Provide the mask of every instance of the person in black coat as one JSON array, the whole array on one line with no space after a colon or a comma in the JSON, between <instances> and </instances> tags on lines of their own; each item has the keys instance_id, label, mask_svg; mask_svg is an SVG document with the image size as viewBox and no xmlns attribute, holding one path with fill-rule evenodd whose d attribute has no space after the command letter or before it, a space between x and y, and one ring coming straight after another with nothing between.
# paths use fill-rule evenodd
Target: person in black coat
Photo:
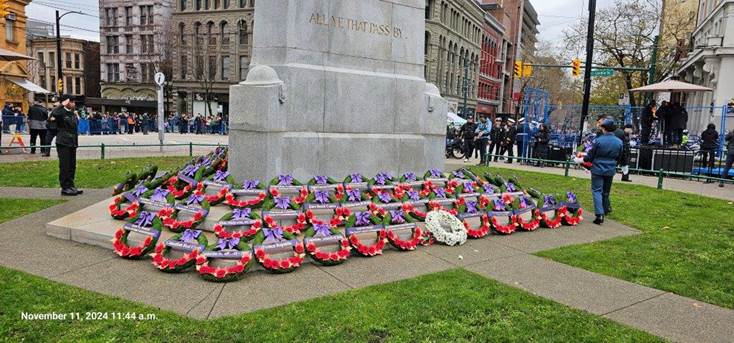
<instances>
[{"instance_id":1,"label":"person in black coat","mask_svg":"<svg viewBox=\"0 0 734 343\"><path fill-rule=\"evenodd\" d=\"M77 189L74 183L76 167L76 152L78 145L78 117L74 111L75 107L75 103L73 97L66 95L61 95L59 98L60 105L52 111L50 121L55 122L58 129L56 140L56 147L59 158L59 181L62 189L61 194L64 196L75 196L83 193L83 191Z\"/></svg>"},{"instance_id":2,"label":"person in black coat","mask_svg":"<svg viewBox=\"0 0 734 343\"><path fill-rule=\"evenodd\" d=\"M550 135L547 127L545 124L541 124L538 131L534 136L535 143L533 148L534 152L535 158L540 159L548 159L548 151L550 139ZM543 166L544 164L543 162L539 162L538 165Z\"/></svg>"},{"instance_id":3,"label":"person in black coat","mask_svg":"<svg viewBox=\"0 0 734 343\"><path fill-rule=\"evenodd\" d=\"M727 143L727 156L725 168L723 174L721 184L720 182L719 187L724 187L723 179L727 179L729 175L729 172L734 164L734 131L731 131L726 135L725 140Z\"/></svg>"},{"instance_id":4,"label":"person in black coat","mask_svg":"<svg viewBox=\"0 0 734 343\"><path fill-rule=\"evenodd\" d=\"M641 145L648 145L650 141L650 137L653 123L655 119L657 119L656 115L657 109L656 105L654 102L647 105L642 111L640 116L641 132Z\"/></svg>"},{"instance_id":5,"label":"person in black coat","mask_svg":"<svg viewBox=\"0 0 734 343\"><path fill-rule=\"evenodd\" d=\"M670 137L670 142L675 148L680 147L683 137L683 131L687 128L688 115L687 110L682 105L678 103L673 103L671 107L669 114L669 118L667 121L669 127Z\"/></svg>"},{"instance_id":6,"label":"person in black coat","mask_svg":"<svg viewBox=\"0 0 734 343\"><path fill-rule=\"evenodd\" d=\"M622 171L622 176L621 180L625 182L631 182L629 175L629 167L631 156L631 136L633 132L634 128L631 124L625 125L623 130L619 129L615 130L614 135L618 138L623 142L623 147L618 162L621 167Z\"/></svg>"},{"instance_id":7,"label":"person in black coat","mask_svg":"<svg viewBox=\"0 0 734 343\"><path fill-rule=\"evenodd\" d=\"M30 136L31 154L36 154L36 141L39 140L41 145L46 145L45 141L46 133L46 122L48 118L48 113L45 107L41 106L40 102L36 102L29 110L28 115L28 119L30 131Z\"/></svg>"},{"instance_id":8,"label":"person in black coat","mask_svg":"<svg viewBox=\"0 0 734 343\"><path fill-rule=\"evenodd\" d=\"M507 122L502 131L503 141L502 156L506 151L508 155L508 160L504 163L512 164L514 155L514 148L517 132L515 125L515 120L510 118Z\"/></svg>"},{"instance_id":9,"label":"person in black coat","mask_svg":"<svg viewBox=\"0 0 734 343\"><path fill-rule=\"evenodd\" d=\"M490 142L489 153L494 155L494 159L493 157L494 162L498 162L498 156L501 155L501 143L503 139L502 132L502 121L501 117L497 117L494 121L494 125L490 131Z\"/></svg>"},{"instance_id":10,"label":"person in black coat","mask_svg":"<svg viewBox=\"0 0 734 343\"><path fill-rule=\"evenodd\" d=\"M476 134L477 125L476 124L473 117L469 116L466 123L462 125L460 132L462 138L464 142L464 148L465 162L467 162L472 155L474 150L474 138Z\"/></svg>"},{"instance_id":11,"label":"person in black coat","mask_svg":"<svg viewBox=\"0 0 734 343\"><path fill-rule=\"evenodd\" d=\"M675 116L672 106L668 101L662 101L661 105L656 113L659 123L661 126L660 132L663 132L663 138L662 145L672 145L672 121Z\"/></svg>"},{"instance_id":12,"label":"person in black coat","mask_svg":"<svg viewBox=\"0 0 734 343\"><path fill-rule=\"evenodd\" d=\"M709 123L706 130L701 133L701 142L700 151L702 155L701 163L701 167L707 167L710 174L714 166L716 150L718 149L719 138L719 134L716 130L715 124ZM707 180L707 184L712 181Z\"/></svg>"}]
</instances>

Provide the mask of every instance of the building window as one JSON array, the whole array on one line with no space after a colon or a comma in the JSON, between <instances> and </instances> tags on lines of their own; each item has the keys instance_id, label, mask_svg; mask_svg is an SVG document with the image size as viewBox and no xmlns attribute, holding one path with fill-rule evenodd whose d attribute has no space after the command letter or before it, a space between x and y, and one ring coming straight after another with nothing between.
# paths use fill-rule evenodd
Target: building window
<instances>
[{"instance_id":1,"label":"building window","mask_svg":"<svg viewBox=\"0 0 734 343\"><path fill-rule=\"evenodd\" d=\"M110 82L119 82L120 78L119 71L119 64L115 63L108 63L107 66L107 81Z\"/></svg>"},{"instance_id":2,"label":"building window","mask_svg":"<svg viewBox=\"0 0 734 343\"><path fill-rule=\"evenodd\" d=\"M6 41L13 42L15 42L15 20L10 20L12 19L5 18L6 36Z\"/></svg>"},{"instance_id":3,"label":"building window","mask_svg":"<svg viewBox=\"0 0 734 343\"><path fill-rule=\"evenodd\" d=\"M195 72L195 78L200 79L204 77L205 76L203 73L204 59L202 55L198 55L197 57L196 55Z\"/></svg>"},{"instance_id":4,"label":"building window","mask_svg":"<svg viewBox=\"0 0 734 343\"><path fill-rule=\"evenodd\" d=\"M57 90L56 81L56 77L52 75L51 77L50 75L50 90L55 91Z\"/></svg>"},{"instance_id":5,"label":"building window","mask_svg":"<svg viewBox=\"0 0 734 343\"><path fill-rule=\"evenodd\" d=\"M125 39L126 51L127 54L133 54L133 35L125 35Z\"/></svg>"},{"instance_id":6,"label":"building window","mask_svg":"<svg viewBox=\"0 0 734 343\"><path fill-rule=\"evenodd\" d=\"M247 4L247 0L238 0L239 2L239 7L241 8L245 8Z\"/></svg>"},{"instance_id":7,"label":"building window","mask_svg":"<svg viewBox=\"0 0 734 343\"><path fill-rule=\"evenodd\" d=\"M144 82L152 82L154 77L155 71L155 69L154 64L150 63L142 63L140 64L141 74L141 81Z\"/></svg>"},{"instance_id":8,"label":"building window","mask_svg":"<svg viewBox=\"0 0 734 343\"><path fill-rule=\"evenodd\" d=\"M188 44L186 42L185 25L184 23L180 23L179 26L179 36L180 44L183 48L184 47Z\"/></svg>"},{"instance_id":9,"label":"building window","mask_svg":"<svg viewBox=\"0 0 734 343\"><path fill-rule=\"evenodd\" d=\"M47 76L43 75L41 76L40 77L40 84L43 88L47 89L49 88L46 82L46 77Z\"/></svg>"},{"instance_id":10,"label":"building window","mask_svg":"<svg viewBox=\"0 0 734 343\"><path fill-rule=\"evenodd\" d=\"M64 56L65 56L65 66L67 69L71 69L72 65L72 56L70 52L66 52Z\"/></svg>"},{"instance_id":11,"label":"building window","mask_svg":"<svg viewBox=\"0 0 734 343\"><path fill-rule=\"evenodd\" d=\"M106 8L105 11L106 25L109 26L117 26L117 8Z\"/></svg>"},{"instance_id":12,"label":"building window","mask_svg":"<svg viewBox=\"0 0 734 343\"><path fill-rule=\"evenodd\" d=\"M216 56L209 56L208 60L209 64L208 73L208 80L216 80L217 62Z\"/></svg>"},{"instance_id":13,"label":"building window","mask_svg":"<svg viewBox=\"0 0 734 343\"><path fill-rule=\"evenodd\" d=\"M218 9L220 4L220 0L213 0L213 9Z\"/></svg>"},{"instance_id":14,"label":"building window","mask_svg":"<svg viewBox=\"0 0 734 343\"><path fill-rule=\"evenodd\" d=\"M180 0L179 10L181 11L185 11L186 10L187 0Z\"/></svg>"},{"instance_id":15,"label":"building window","mask_svg":"<svg viewBox=\"0 0 734 343\"><path fill-rule=\"evenodd\" d=\"M56 67L56 63L55 52L49 52L49 60L48 64L50 67L55 69Z\"/></svg>"},{"instance_id":16,"label":"building window","mask_svg":"<svg viewBox=\"0 0 734 343\"><path fill-rule=\"evenodd\" d=\"M216 45L216 38L213 34L213 30L214 24L213 22L209 22L208 24L207 22L207 30L208 44L211 45Z\"/></svg>"},{"instance_id":17,"label":"building window","mask_svg":"<svg viewBox=\"0 0 734 343\"><path fill-rule=\"evenodd\" d=\"M255 0L250 0L250 7L254 8L255 6Z\"/></svg>"},{"instance_id":18,"label":"building window","mask_svg":"<svg viewBox=\"0 0 734 343\"><path fill-rule=\"evenodd\" d=\"M44 58L44 53L42 52L38 52L37 54L38 58L37 59L39 63L43 66L45 65Z\"/></svg>"},{"instance_id":19,"label":"building window","mask_svg":"<svg viewBox=\"0 0 734 343\"><path fill-rule=\"evenodd\" d=\"M223 80L227 80L229 79L230 65L230 57L226 55L221 57L221 79Z\"/></svg>"},{"instance_id":20,"label":"building window","mask_svg":"<svg viewBox=\"0 0 734 343\"><path fill-rule=\"evenodd\" d=\"M148 5L146 6L140 6L140 25L153 25L154 23L153 7L152 5Z\"/></svg>"},{"instance_id":21,"label":"building window","mask_svg":"<svg viewBox=\"0 0 734 343\"><path fill-rule=\"evenodd\" d=\"M125 24L127 28L130 28L132 25L133 27L133 20L132 7L128 6L129 7L125 7Z\"/></svg>"},{"instance_id":22,"label":"building window","mask_svg":"<svg viewBox=\"0 0 734 343\"><path fill-rule=\"evenodd\" d=\"M224 45L228 45L230 43L229 32L227 32L228 26L226 21L223 21L220 25L220 29L221 43L224 47Z\"/></svg>"},{"instance_id":23,"label":"building window","mask_svg":"<svg viewBox=\"0 0 734 343\"><path fill-rule=\"evenodd\" d=\"M248 43L247 27L247 23L243 20L239 22L238 31L238 36L239 44L243 45L247 45Z\"/></svg>"},{"instance_id":24,"label":"building window","mask_svg":"<svg viewBox=\"0 0 734 343\"><path fill-rule=\"evenodd\" d=\"M76 93L74 94L83 94L81 84L81 77L76 77L75 80L75 87Z\"/></svg>"},{"instance_id":25,"label":"building window","mask_svg":"<svg viewBox=\"0 0 734 343\"><path fill-rule=\"evenodd\" d=\"M188 59L187 55L182 55L181 58L181 64L180 62L181 70L181 79L186 79L188 66Z\"/></svg>"},{"instance_id":26,"label":"building window","mask_svg":"<svg viewBox=\"0 0 734 343\"><path fill-rule=\"evenodd\" d=\"M203 6L205 10L209 10L210 8L210 0L204 0L204 4Z\"/></svg>"},{"instance_id":27,"label":"building window","mask_svg":"<svg viewBox=\"0 0 734 343\"><path fill-rule=\"evenodd\" d=\"M239 79L242 81L246 80L248 68L249 68L249 61L247 56L240 56L239 59Z\"/></svg>"},{"instance_id":28,"label":"building window","mask_svg":"<svg viewBox=\"0 0 734 343\"><path fill-rule=\"evenodd\" d=\"M68 76L64 79L66 79L64 86L65 86L65 92L69 94L76 94L73 89L72 77L70 76Z\"/></svg>"},{"instance_id":29,"label":"building window","mask_svg":"<svg viewBox=\"0 0 734 343\"><path fill-rule=\"evenodd\" d=\"M198 10L196 11L201 10L201 1L203 0L195 0L195 9Z\"/></svg>"},{"instance_id":30,"label":"building window","mask_svg":"<svg viewBox=\"0 0 734 343\"><path fill-rule=\"evenodd\" d=\"M75 57L74 63L75 67L75 69L82 69L80 68L81 60L81 55L77 53L76 53L74 57Z\"/></svg>"},{"instance_id":31,"label":"building window","mask_svg":"<svg viewBox=\"0 0 734 343\"><path fill-rule=\"evenodd\" d=\"M223 9L228 9L230 5L230 0L223 0Z\"/></svg>"},{"instance_id":32,"label":"building window","mask_svg":"<svg viewBox=\"0 0 734 343\"><path fill-rule=\"evenodd\" d=\"M110 54L118 54L119 52L119 36L107 36L107 53Z\"/></svg>"}]
</instances>

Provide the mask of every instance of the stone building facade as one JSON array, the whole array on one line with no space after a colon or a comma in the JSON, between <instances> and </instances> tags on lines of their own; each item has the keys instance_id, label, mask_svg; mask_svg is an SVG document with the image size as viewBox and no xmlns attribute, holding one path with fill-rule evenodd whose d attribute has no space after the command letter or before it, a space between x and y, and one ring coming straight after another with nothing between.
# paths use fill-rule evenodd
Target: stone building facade
<instances>
[{"instance_id":1,"label":"stone building facade","mask_svg":"<svg viewBox=\"0 0 734 343\"><path fill-rule=\"evenodd\" d=\"M483 35L484 12L475 0L426 0L425 63L425 77L427 81L436 85L440 90L442 96L448 100L450 112L454 112L463 116L472 115L476 112L479 68ZM465 75L468 81L466 110L464 108L464 85Z\"/></svg>"},{"instance_id":2,"label":"stone building facade","mask_svg":"<svg viewBox=\"0 0 734 343\"><path fill-rule=\"evenodd\" d=\"M100 0L100 67L102 99L90 100L91 104L100 106L109 111L118 111L123 108L136 112L156 112L156 87L152 79L167 57L168 51L164 46L169 37L172 5L171 0Z\"/></svg>"},{"instance_id":3,"label":"stone building facade","mask_svg":"<svg viewBox=\"0 0 734 343\"><path fill-rule=\"evenodd\" d=\"M484 18L482 45L479 73L478 100L477 113L493 117L502 111L502 101L504 89L504 77L506 52L505 29L503 25L495 18L487 13Z\"/></svg>"},{"instance_id":4,"label":"stone building facade","mask_svg":"<svg viewBox=\"0 0 734 343\"><path fill-rule=\"evenodd\" d=\"M85 56L85 49L90 42L78 39L62 37L61 48L62 54L61 58L63 79L63 93L75 95L85 95L85 89L87 81L85 75L85 68L87 64ZM56 90L57 80L57 75L56 38L32 38L28 43L29 55L37 59L29 63L29 71L32 77L31 81L48 90Z\"/></svg>"},{"instance_id":5,"label":"stone building facade","mask_svg":"<svg viewBox=\"0 0 734 343\"><path fill-rule=\"evenodd\" d=\"M176 111L203 116L220 113L226 116L229 112L229 87L246 78L250 62L253 38L253 24L255 0L176 0L172 21L175 39L173 71L174 89L177 98Z\"/></svg>"}]
</instances>

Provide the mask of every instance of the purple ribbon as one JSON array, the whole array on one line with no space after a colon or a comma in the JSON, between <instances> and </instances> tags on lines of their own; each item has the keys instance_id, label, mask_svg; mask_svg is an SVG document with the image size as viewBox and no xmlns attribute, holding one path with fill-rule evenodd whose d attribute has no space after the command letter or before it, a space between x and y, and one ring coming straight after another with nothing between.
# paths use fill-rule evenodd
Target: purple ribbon
<instances>
[{"instance_id":1,"label":"purple ribbon","mask_svg":"<svg viewBox=\"0 0 734 343\"><path fill-rule=\"evenodd\" d=\"M277 242L283 240L283 230L280 228L275 228L271 229L263 228L263 232L265 237L265 241L268 242Z\"/></svg>"},{"instance_id":2,"label":"purple ribbon","mask_svg":"<svg viewBox=\"0 0 734 343\"><path fill-rule=\"evenodd\" d=\"M157 202L167 202L167 197L169 193L169 191L165 189L160 188L156 188L152 196L151 195L151 200Z\"/></svg>"},{"instance_id":3,"label":"purple ribbon","mask_svg":"<svg viewBox=\"0 0 734 343\"><path fill-rule=\"evenodd\" d=\"M288 197L282 196L281 197L277 197L273 200L275 200L275 207L283 210L288 209L288 208L290 204L290 200Z\"/></svg>"},{"instance_id":4,"label":"purple ribbon","mask_svg":"<svg viewBox=\"0 0 734 343\"><path fill-rule=\"evenodd\" d=\"M293 184L293 180L294 180L292 176L287 174L285 175L280 175L278 176L279 182L278 184L281 186L290 186Z\"/></svg>"},{"instance_id":5,"label":"purple ribbon","mask_svg":"<svg viewBox=\"0 0 734 343\"><path fill-rule=\"evenodd\" d=\"M250 219L251 212L250 208L241 209L237 208L233 210L232 215L232 219L239 220L246 219Z\"/></svg>"},{"instance_id":6,"label":"purple ribbon","mask_svg":"<svg viewBox=\"0 0 734 343\"><path fill-rule=\"evenodd\" d=\"M254 180L248 179L249 180L245 180L243 184L243 189L247 190L251 190L256 188L258 186L259 182L258 180Z\"/></svg>"},{"instance_id":7,"label":"purple ribbon","mask_svg":"<svg viewBox=\"0 0 734 343\"><path fill-rule=\"evenodd\" d=\"M199 168L199 166L189 165L184 170L184 175L188 176L189 177L194 177Z\"/></svg>"},{"instance_id":8,"label":"purple ribbon","mask_svg":"<svg viewBox=\"0 0 734 343\"><path fill-rule=\"evenodd\" d=\"M318 190L317 189L314 193L315 199L316 202L320 204L325 204L330 202L329 198L329 194L328 191Z\"/></svg>"},{"instance_id":9,"label":"purple ribbon","mask_svg":"<svg viewBox=\"0 0 734 343\"><path fill-rule=\"evenodd\" d=\"M412 201L416 201L420 200L420 195L417 191L413 190L409 190L411 191L408 191L408 196Z\"/></svg>"},{"instance_id":10,"label":"purple ribbon","mask_svg":"<svg viewBox=\"0 0 734 343\"><path fill-rule=\"evenodd\" d=\"M331 236L331 233L330 228L328 224L315 224L314 227L315 235L313 236L318 237L327 237Z\"/></svg>"},{"instance_id":11,"label":"purple ribbon","mask_svg":"<svg viewBox=\"0 0 734 343\"><path fill-rule=\"evenodd\" d=\"M141 185L140 185L131 193L134 197L139 198L147 189L145 186Z\"/></svg>"},{"instance_id":12,"label":"purple ribbon","mask_svg":"<svg viewBox=\"0 0 734 343\"><path fill-rule=\"evenodd\" d=\"M356 222L356 226L366 226L370 224L371 222L371 215L370 213L365 211L366 212L359 212L355 213Z\"/></svg>"},{"instance_id":13,"label":"purple ribbon","mask_svg":"<svg viewBox=\"0 0 734 343\"><path fill-rule=\"evenodd\" d=\"M472 182L468 181L464 183L464 192L474 191L473 190Z\"/></svg>"},{"instance_id":14,"label":"purple ribbon","mask_svg":"<svg viewBox=\"0 0 734 343\"><path fill-rule=\"evenodd\" d=\"M153 213L145 211L141 211L135 223L137 225L143 227L148 227L152 225L152 222L155 216Z\"/></svg>"},{"instance_id":15,"label":"purple ribbon","mask_svg":"<svg viewBox=\"0 0 734 343\"><path fill-rule=\"evenodd\" d=\"M434 178L440 178L442 175L440 171L437 169L433 168L429 170L430 176Z\"/></svg>"},{"instance_id":16,"label":"purple ribbon","mask_svg":"<svg viewBox=\"0 0 734 343\"><path fill-rule=\"evenodd\" d=\"M328 184L328 178L325 176L315 176L315 183L318 185L324 185Z\"/></svg>"},{"instance_id":17,"label":"purple ribbon","mask_svg":"<svg viewBox=\"0 0 734 343\"><path fill-rule=\"evenodd\" d=\"M458 170L453 172L453 176L457 177L458 178L465 178L465 176L463 172L464 171Z\"/></svg>"},{"instance_id":18,"label":"purple ribbon","mask_svg":"<svg viewBox=\"0 0 734 343\"><path fill-rule=\"evenodd\" d=\"M437 198L446 198L446 196L445 189L440 187L439 187L434 190L434 191Z\"/></svg>"},{"instance_id":19,"label":"purple ribbon","mask_svg":"<svg viewBox=\"0 0 734 343\"><path fill-rule=\"evenodd\" d=\"M391 222L394 224L402 224L406 222L406 221L404 217L404 213L402 209L397 209L399 210L391 210L390 212L391 218Z\"/></svg>"},{"instance_id":20,"label":"purple ribbon","mask_svg":"<svg viewBox=\"0 0 734 343\"><path fill-rule=\"evenodd\" d=\"M403 176L405 180L410 182L418 180L417 179L417 177L415 173L413 172L408 172L403 175Z\"/></svg>"},{"instance_id":21,"label":"purple ribbon","mask_svg":"<svg viewBox=\"0 0 734 343\"><path fill-rule=\"evenodd\" d=\"M353 202L361 201L362 197L361 192L359 189L349 189L351 190L347 190L348 201Z\"/></svg>"},{"instance_id":22,"label":"purple ribbon","mask_svg":"<svg viewBox=\"0 0 734 343\"><path fill-rule=\"evenodd\" d=\"M181 238L180 240L184 242L192 242L197 241L198 237L201 235L202 231L200 230L196 230L186 229L183 233Z\"/></svg>"},{"instance_id":23,"label":"purple ribbon","mask_svg":"<svg viewBox=\"0 0 734 343\"><path fill-rule=\"evenodd\" d=\"M593 146L593 145L590 141L586 141L585 143L584 141L584 151L587 153L592 150Z\"/></svg>"},{"instance_id":24,"label":"purple ribbon","mask_svg":"<svg viewBox=\"0 0 734 343\"><path fill-rule=\"evenodd\" d=\"M387 192L381 192L378 194L378 198L381 202L385 203L389 203L391 201L391 197L389 193Z\"/></svg>"},{"instance_id":25,"label":"purple ribbon","mask_svg":"<svg viewBox=\"0 0 734 343\"><path fill-rule=\"evenodd\" d=\"M575 194L574 193L569 191L567 194L568 203L575 203L577 202L577 198Z\"/></svg>"},{"instance_id":26,"label":"purple ribbon","mask_svg":"<svg viewBox=\"0 0 734 343\"><path fill-rule=\"evenodd\" d=\"M388 179L392 179L392 177L389 173L385 172L381 172L376 175L375 180L378 185L384 185L387 183Z\"/></svg>"},{"instance_id":27,"label":"purple ribbon","mask_svg":"<svg viewBox=\"0 0 734 343\"><path fill-rule=\"evenodd\" d=\"M503 201L501 199L497 198L498 199L494 199L493 203L494 203L493 209L496 211L504 211L505 209L505 205Z\"/></svg>"},{"instance_id":28,"label":"purple ribbon","mask_svg":"<svg viewBox=\"0 0 734 343\"><path fill-rule=\"evenodd\" d=\"M229 238L227 239L219 239L216 248L219 250L232 249L236 249L239 244L240 240L240 238Z\"/></svg>"},{"instance_id":29,"label":"purple ribbon","mask_svg":"<svg viewBox=\"0 0 734 343\"><path fill-rule=\"evenodd\" d=\"M351 174L350 177L352 183L356 183L363 182L363 178L361 174L357 173L353 173L355 174Z\"/></svg>"},{"instance_id":30,"label":"purple ribbon","mask_svg":"<svg viewBox=\"0 0 734 343\"><path fill-rule=\"evenodd\" d=\"M551 195L545 195L544 198L544 203L543 207L546 208L552 207L556 205L556 201L554 197Z\"/></svg>"},{"instance_id":31,"label":"purple ribbon","mask_svg":"<svg viewBox=\"0 0 734 343\"><path fill-rule=\"evenodd\" d=\"M523 209L527 207L527 198L526 200L525 196L520 196L519 199L519 205L521 209Z\"/></svg>"},{"instance_id":32,"label":"purple ribbon","mask_svg":"<svg viewBox=\"0 0 734 343\"><path fill-rule=\"evenodd\" d=\"M491 184L487 182L483 184L483 187L485 194L492 194L494 193L494 189Z\"/></svg>"},{"instance_id":33,"label":"purple ribbon","mask_svg":"<svg viewBox=\"0 0 734 343\"><path fill-rule=\"evenodd\" d=\"M467 214L468 213L469 213L473 214L478 212L477 203L478 202L472 201L466 201Z\"/></svg>"},{"instance_id":34,"label":"purple ribbon","mask_svg":"<svg viewBox=\"0 0 734 343\"><path fill-rule=\"evenodd\" d=\"M214 181L220 182L224 182L229 177L230 173L228 172L224 172L220 170L217 170L214 177Z\"/></svg>"},{"instance_id":35,"label":"purple ribbon","mask_svg":"<svg viewBox=\"0 0 734 343\"><path fill-rule=\"evenodd\" d=\"M510 192L516 192L517 190L515 186L512 182L507 182L506 185L507 191Z\"/></svg>"},{"instance_id":36,"label":"purple ribbon","mask_svg":"<svg viewBox=\"0 0 734 343\"><path fill-rule=\"evenodd\" d=\"M197 205L201 204L204 200L205 197L203 195L199 195L193 194L188 198L187 203L187 205L192 205L196 204Z\"/></svg>"}]
</instances>

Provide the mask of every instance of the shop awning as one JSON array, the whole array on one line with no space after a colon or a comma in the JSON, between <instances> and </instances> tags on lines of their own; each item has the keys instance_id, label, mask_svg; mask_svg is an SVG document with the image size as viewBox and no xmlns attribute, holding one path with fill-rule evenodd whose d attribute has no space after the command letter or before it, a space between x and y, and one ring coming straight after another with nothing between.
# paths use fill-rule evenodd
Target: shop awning
<instances>
[{"instance_id":1,"label":"shop awning","mask_svg":"<svg viewBox=\"0 0 734 343\"><path fill-rule=\"evenodd\" d=\"M31 82L26 79L7 78L7 80L31 92L45 94L47 94L52 93L42 87Z\"/></svg>"},{"instance_id":2,"label":"shop awning","mask_svg":"<svg viewBox=\"0 0 734 343\"><path fill-rule=\"evenodd\" d=\"M26 55L9 50L1 48L0 49L0 61L8 61L29 60L34 60L34 58Z\"/></svg>"}]
</instances>

